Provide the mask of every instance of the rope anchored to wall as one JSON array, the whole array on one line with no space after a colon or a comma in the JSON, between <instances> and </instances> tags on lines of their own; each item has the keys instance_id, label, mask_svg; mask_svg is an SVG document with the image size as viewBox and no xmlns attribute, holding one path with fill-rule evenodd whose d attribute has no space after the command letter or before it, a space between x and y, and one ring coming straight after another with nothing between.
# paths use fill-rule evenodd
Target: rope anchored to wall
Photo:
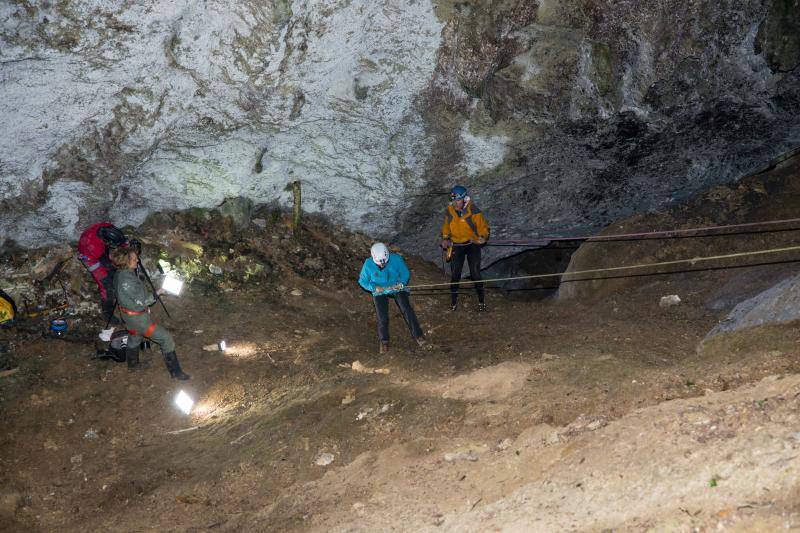
<instances>
[{"instance_id":1,"label":"rope anchored to wall","mask_svg":"<svg viewBox=\"0 0 800 533\"><path fill-rule=\"evenodd\" d=\"M625 271L687 264L691 266L702 263L727 259L732 259L745 257L762 256L796 251L800 251L800 246L786 247L718 255L692 258L622 266L591 269L560 273L539 274L480 280L464 280L453 282L408 285L406 288L411 290L438 287L448 287L454 284L470 284L522 280L539 279L557 277L567 278L575 276ZM562 282L572 281L569 279L562 279Z\"/></svg>"},{"instance_id":2,"label":"rope anchored to wall","mask_svg":"<svg viewBox=\"0 0 800 533\"><path fill-rule=\"evenodd\" d=\"M619 241L657 239L667 239L718 236L785 231L792 231L800 228L779 228L761 229L765 226L769 227L790 224L800 224L800 218L787 219L735 224L710 226L695 228L650 231L605 235L559 236L537 236L530 239L507 239L491 240L487 245L492 246L546 246L552 242L584 241L589 242Z\"/></svg>"}]
</instances>

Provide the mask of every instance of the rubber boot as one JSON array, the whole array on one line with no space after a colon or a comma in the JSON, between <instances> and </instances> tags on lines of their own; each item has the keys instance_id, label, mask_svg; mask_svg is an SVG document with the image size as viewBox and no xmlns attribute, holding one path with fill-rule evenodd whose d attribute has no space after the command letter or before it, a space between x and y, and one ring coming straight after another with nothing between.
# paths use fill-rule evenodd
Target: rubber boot
<instances>
[{"instance_id":1,"label":"rubber boot","mask_svg":"<svg viewBox=\"0 0 800 533\"><path fill-rule=\"evenodd\" d=\"M179 380L186 380L191 379L189 375L184 373L181 368L175 352L164 353L164 358L166 366L170 374L171 378Z\"/></svg>"},{"instance_id":2,"label":"rubber boot","mask_svg":"<svg viewBox=\"0 0 800 533\"><path fill-rule=\"evenodd\" d=\"M149 362L140 363L139 354L140 350L139 346L134 348L126 347L126 357L128 369L130 371L135 371L144 369L149 368L150 365Z\"/></svg>"},{"instance_id":3,"label":"rubber boot","mask_svg":"<svg viewBox=\"0 0 800 533\"><path fill-rule=\"evenodd\" d=\"M387 341L381 341L380 343L379 350L379 354L385 354L389 352L389 342Z\"/></svg>"}]
</instances>

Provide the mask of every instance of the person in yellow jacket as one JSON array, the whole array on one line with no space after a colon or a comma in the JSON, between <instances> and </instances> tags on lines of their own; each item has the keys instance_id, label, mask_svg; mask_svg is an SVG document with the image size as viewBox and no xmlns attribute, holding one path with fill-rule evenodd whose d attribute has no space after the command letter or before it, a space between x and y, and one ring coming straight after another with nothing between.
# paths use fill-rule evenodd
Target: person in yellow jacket
<instances>
[{"instance_id":1,"label":"person in yellow jacket","mask_svg":"<svg viewBox=\"0 0 800 533\"><path fill-rule=\"evenodd\" d=\"M441 232L442 240L441 245L446 251L452 247L451 272L451 310L456 312L459 284L465 258L469 265L471 279L476 282L475 287L479 301L478 312L486 311L485 296L483 283L478 283L481 279L481 248L487 241L489 237L489 227L482 212L471 200L465 187L458 185L451 190L451 201L447 208Z\"/></svg>"}]
</instances>

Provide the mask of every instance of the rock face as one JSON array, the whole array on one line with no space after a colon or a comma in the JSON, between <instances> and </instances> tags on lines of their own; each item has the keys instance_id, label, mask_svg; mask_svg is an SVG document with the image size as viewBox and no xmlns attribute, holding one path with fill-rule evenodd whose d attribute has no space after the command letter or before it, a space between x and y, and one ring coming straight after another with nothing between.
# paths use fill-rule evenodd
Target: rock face
<instances>
[{"instance_id":1,"label":"rock face","mask_svg":"<svg viewBox=\"0 0 800 533\"><path fill-rule=\"evenodd\" d=\"M155 210L220 205L226 198L241 197L255 202L288 203L287 181L302 180L305 210L327 214L333 221L389 239L430 257L448 187L457 181L469 186L491 222L495 237L592 230L617 218L664 205L718 183L732 181L800 141L800 18L797 0L649 1L571 0L437 1L254 0L33 2L14 0L0 5L0 113L5 128L0 140L0 236L30 247L75 238L82 227L101 217L136 226Z\"/></svg>"},{"instance_id":2,"label":"rock face","mask_svg":"<svg viewBox=\"0 0 800 533\"><path fill-rule=\"evenodd\" d=\"M709 332L707 338L723 333L768 324L785 323L800 319L800 275L784 280L767 290L738 304L731 312L727 318Z\"/></svg>"}]
</instances>

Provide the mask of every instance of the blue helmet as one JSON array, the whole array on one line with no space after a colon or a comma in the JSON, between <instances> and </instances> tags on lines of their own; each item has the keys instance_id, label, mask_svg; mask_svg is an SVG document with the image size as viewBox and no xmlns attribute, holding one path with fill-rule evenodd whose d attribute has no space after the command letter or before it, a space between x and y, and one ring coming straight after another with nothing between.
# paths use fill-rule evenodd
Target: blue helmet
<instances>
[{"instance_id":1,"label":"blue helmet","mask_svg":"<svg viewBox=\"0 0 800 533\"><path fill-rule=\"evenodd\" d=\"M464 200L468 193L466 187L460 185L456 185L451 189L450 196L452 201L460 200Z\"/></svg>"}]
</instances>

